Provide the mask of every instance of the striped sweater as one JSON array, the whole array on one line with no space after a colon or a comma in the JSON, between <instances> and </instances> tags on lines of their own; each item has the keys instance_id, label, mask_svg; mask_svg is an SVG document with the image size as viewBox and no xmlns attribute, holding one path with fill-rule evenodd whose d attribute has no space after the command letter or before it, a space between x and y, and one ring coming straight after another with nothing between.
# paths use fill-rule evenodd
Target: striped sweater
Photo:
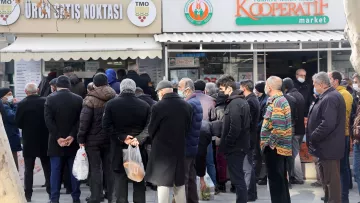
<instances>
[{"instance_id":1,"label":"striped sweater","mask_svg":"<svg viewBox=\"0 0 360 203\"><path fill-rule=\"evenodd\" d=\"M267 102L267 107L261 131L261 148L263 151L265 147L268 146L272 148L276 148L277 154L285 156L292 156L292 131L291 114L291 110L288 102L281 92L280 92L275 95L269 98Z\"/></svg>"}]
</instances>

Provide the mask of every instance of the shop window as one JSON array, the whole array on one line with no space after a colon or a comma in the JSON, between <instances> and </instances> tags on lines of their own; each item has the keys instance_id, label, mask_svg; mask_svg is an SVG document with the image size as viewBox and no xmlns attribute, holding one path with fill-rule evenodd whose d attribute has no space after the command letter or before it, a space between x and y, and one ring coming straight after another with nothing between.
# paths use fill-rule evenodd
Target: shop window
<instances>
[{"instance_id":1,"label":"shop window","mask_svg":"<svg viewBox=\"0 0 360 203\"><path fill-rule=\"evenodd\" d=\"M319 51L319 62L320 68L319 66L320 73L321 71L326 72L328 71L327 56L327 51Z\"/></svg>"},{"instance_id":2,"label":"shop window","mask_svg":"<svg viewBox=\"0 0 360 203\"><path fill-rule=\"evenodd\" d=\"M349 50L345 50L347 51L332 51L332 70L335 70L341 72L345 78L351 78L355 71L353 68L349 59L350 59L351 51Z\"/></svg>"}]
</instances>

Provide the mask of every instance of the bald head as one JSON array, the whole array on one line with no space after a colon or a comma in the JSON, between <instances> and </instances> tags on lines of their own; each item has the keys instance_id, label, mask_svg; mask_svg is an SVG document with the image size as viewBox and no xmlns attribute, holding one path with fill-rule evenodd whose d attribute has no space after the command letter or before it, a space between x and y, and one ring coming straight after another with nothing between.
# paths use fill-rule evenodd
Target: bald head
<instances>
[{"instance_id":1,"label":"bald head","mask_svg":"<svg viewBox=\"0 0 360 203\"><path fill-rule=\"evenodd\" d=\"M34 83L27 83L25 87L25 92L27 95L27 96L36 94L38 93L38 89L36 84Z\"/></svg>"},{"instance_id":2,"label":"bald head","mask_svg":"<svg viewBox=\"0 0 360 203\"><path fill-rule=\"evenodd\" d=\"M282 79L280 77L274 76L272 76L268 78L266 82L266 89L265 87L266 93L270 96L272 96L278 93L279 92L281 92L282 86Z\"/></svg>"},{"instance_id":3,"label":"bald head","mask_svg":"<svg viewBox=\"0 0 360 203\"><path fill-rule=\"evenodd\" d=\"M301 83L305 82L306 78L306 73L305 69L298 69L296 72L296 79Z\"/></svg>"}]
</instances>

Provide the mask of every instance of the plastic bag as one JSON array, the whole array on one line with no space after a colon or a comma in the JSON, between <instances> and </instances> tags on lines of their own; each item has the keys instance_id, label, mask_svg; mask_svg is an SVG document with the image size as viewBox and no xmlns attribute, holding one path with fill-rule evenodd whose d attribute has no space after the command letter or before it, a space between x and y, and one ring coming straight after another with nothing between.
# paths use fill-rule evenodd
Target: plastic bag
<instances>
[{"instance_id":1,"label":"plastic bag","mask_svg":"<svg viewBox=\"0 0 360 203\"><path fill-rule=\"evenodd\" d=\"M87 155L84 147L80 147L80 148L77 152L74 162L72 172L75 178L79 180L86 180L88 176L89 170L89 164Z\"/></svg>"},{"instance_id":2,"label":"plastic bag","mask_svg":"<svg viewBox=\"0 0 360 203\"><path fill-rule=\"evenodd\" d=\"M143 179L145 175L144 164L143 166L142 158L140 152L139 147L135 147L135 148L130 145L129 145L128 149L123 150L123 164L128 178L136 182L141 182Z\"/></svg>"},{"instance_id":3,"label":"plastic bag","mask_svg":"<svg viewBox=\"0 0 360 203\"><path fill-rule=\"evenodd\" d=\"M213 200L214 200L214 194L215 186L210 177L207 173L206 173L204 177L205 185L206 183L206 189L203 191L201 191L200 186L200 177L197 177L197 182L198 192L200 195L200 200L206 201Z\"/></svg>"}]
</instances>

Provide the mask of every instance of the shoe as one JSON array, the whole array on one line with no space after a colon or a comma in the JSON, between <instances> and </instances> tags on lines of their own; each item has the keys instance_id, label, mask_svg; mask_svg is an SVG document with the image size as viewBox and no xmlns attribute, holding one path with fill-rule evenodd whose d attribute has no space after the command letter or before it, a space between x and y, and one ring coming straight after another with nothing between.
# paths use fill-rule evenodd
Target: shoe
<instances>
[{"instance_id":1,"label":"shoe","mask_svg":"<svg viewBox=\"0 0 360 203\"><path fill-rule=\"evenodd\" d=\"M236 189L234 185L231 185L230 192L232 193L236 193Z\"/></svg>"},{"instance_id":2,"label":"shoe","mask_svg":"<svg viewBox=\"0 0 360 203\"><path fill-rule=\"evenodd\" d=\"M108 199L108 194L109 193L105 192L103 197L104 199Z\"/></svg>"},{"instance_id":3,"label":"shoe","mask_svg":"<svg viewBox=\"0 0 360 203\"><path fill-rule=\"evenodd\" d=\"M291 179L290 182L292 184L303 185L304 183L304 181L299 181L295 179Z\"/></svg>"},{"instance_id":4,"label":"shoe","mask_svg":"<svg viewBox=\"0 0 360 203\"><path fill-rule=\"evenodd\" d=\"M267 179L262 179L258 181L258 185L267 185Z\"/></svg>"},{"instance_id":5,"label":"shoe","mask_svg":"<svg viewBox=\"0 0 360 203\"><path fill-rule=\"evenodd\" d=\"M217 194L222 193L226 193L226 187L225 183L220 183L216 185L215 192Z\"/></svg>"},{"instance_id":6,"label":"shoe","mask_svg":"<svg viewBox=\"0 0 360 203\"><path fill-rule=\"evenodd\" d=\"M67 188L66 189L66 194L71 194L72 192L72 190Z\"/></svg>"},{"instance_id":7,"label":"shoe","mask_svg":"<svg viewBox=\"0 0 360 203\"><path fill-rule=\"evenodd\" d=\"M49 201L49 203L58 203L60 202L55 202Z\"/></svg>"},{"instance_id":8,"label":"shoe","mask_svg":"<svg viewBox=\"0 0 360 203\"><path fill-rule=\"evenodd\" d=\"M75 200L77 201L73 201L73 203L81 203L81 201L79 200Z\"/></svg>"},{"instance_id":9,"label":"shoe","mask_svg":"<svg viewBox=\"0 0 360 203\"><path fill-rule=\"evenodd\" d=\"M46 187L46 184L45 184L41 186L42 188Z\"/></svg>"},{"instance_id":10,"label":"shoe","mask_svg":"<svg viewBox=\"0 0 360 203\"><path fill-rule=\"evenodd\" d=\"M90 201L90 196L86 197L85 201L88 202ZM105 196L102 196L101 198L101 202L103 202L105 200Z\"/></svg>"},{"instance_id":11,"label":"shoe","mask_svg":"<svg viewBox=\"0 0 360 203\"><path fill-rule=\"evenodd\" d=\"M26 197L26 201L29 202L31 202L31 197Z\"/></svg>"},{"instance_id":12,"label":"shoe","mask_svg":"<svg viewBox=\"0 0 360 203\"><path fill-rule=\"evenodd\" d=\"M157 186L153 185L151 185L150 188L151 190L156 191L157 191Z\"/></svg>"},{"instance_id":13,"label":"shoe","mask_svg":"<svg viewBox=\"0 0 360 203\"><path fill-rule=\"evenodd\" d=\"M256 198L248 198L247 202L255 202L256 200Z\"/></svg>"},{"instance_id":14,"label":"shoe","mask_svg":"<svg viewBox=\"0 0 360 203\"><path fill-rule=\"evenodd\" d=\"M322 184L318 182L315 182L310 184L312 185L310 186L315 187L322 187Z\"/></svg>"},{"instance_id":15,"label":"shoe","mask_svg":"<svg viewBox=\"0 0 360 203\"><path fill-rule=\"evenodd\" d=\"M288 188L291 189L292 189L292 184L290 183L288 183Z\"/></svg>"},{"instance_id":16,"label":"shoe","mask_svg":"<svg viewBox=\"0 0 360 203\"><path fill-rule=\"evenodd\" d=\"M325 197L321 197L321 200L324 201L325 201Z\"/></svg>"}]
</instances>

